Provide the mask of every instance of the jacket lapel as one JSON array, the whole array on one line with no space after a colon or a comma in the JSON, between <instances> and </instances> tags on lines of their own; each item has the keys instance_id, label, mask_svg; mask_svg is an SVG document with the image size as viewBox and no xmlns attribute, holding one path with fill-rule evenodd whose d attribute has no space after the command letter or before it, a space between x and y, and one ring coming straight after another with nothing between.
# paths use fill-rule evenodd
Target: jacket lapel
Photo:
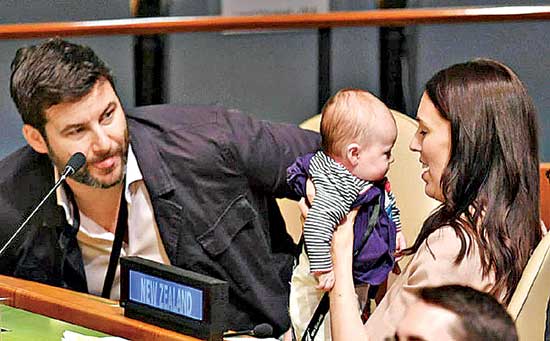
<instances>
[{"instance_id":1,"label":"jacket lapel","mask_svg":"<svg viewBox=\"0 0 550 341\"><path fill-rule=\"evenodd\" d=\"M128 117L129 132L133 150L144 179L145 184L150 196L153 207L155 219L166 251L171 263L176 263L179 238L178 227L183 225L183 221L182 217L183 211L183 207L174 200L175 190L175 185L170 171L166 163L161 157L161 151L157 145L152 142L157 140L152 137L149 131L142 129L131 129L135 124L131 117Z\"/></svg>"}]
</instances>

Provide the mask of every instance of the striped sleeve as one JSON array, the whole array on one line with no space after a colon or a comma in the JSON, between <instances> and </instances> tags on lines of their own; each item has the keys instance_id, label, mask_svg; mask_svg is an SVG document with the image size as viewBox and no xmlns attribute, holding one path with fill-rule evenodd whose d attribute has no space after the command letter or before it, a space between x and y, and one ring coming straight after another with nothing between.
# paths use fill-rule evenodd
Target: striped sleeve
<instances>
[{"instance_id":1,"label":"striped sleeve","mask_svg":"<svg viewBox=\"0 0 550 341\"><path fill-rule=\"evenodd\" d=\"M386 200L385 207L389 217L395 223L397 232L400 232L402 228L402 225L400 217L400 211L398 207L397 207L395 194L390 190L388 185L385 194L386 192Z\"/></svg>"},{"instance_id":2,"label":"striped sleeve","mask_svg":"<svg viewBox=\"0 0 550 341\"><path fill-rule=\"evenodd\" d=\"M349 211L360 190L364 188L366 182L353 176L344 166L338 163L321 151L315 154L311 160L309 171L316 190L316 194L304 224L304 240L310 263L310 272L326 272L332 270L332 260L330 251L333 231L335 227Z\"/></svg>"}]
</instances>

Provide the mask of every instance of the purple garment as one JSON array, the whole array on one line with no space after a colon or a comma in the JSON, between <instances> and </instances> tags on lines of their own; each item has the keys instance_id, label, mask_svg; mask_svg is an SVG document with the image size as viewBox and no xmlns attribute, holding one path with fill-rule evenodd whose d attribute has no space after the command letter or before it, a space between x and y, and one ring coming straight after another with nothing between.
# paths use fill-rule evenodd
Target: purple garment
<instances>
[{"instance_id":1,"label":"purple garment","mask_svg":"<svg viewBox=\"0 0 550 341\"><path fill-rule=\"evenodd\" d=\"M373 182L373 186L367 191L359 195L352 205L352 208L360 207L354 223L354 253L360 249L353 261L353 274L355 284L364 284L379 285L385 280L395 264L394 254L395 250L396 228L395 224L388 216L385 209L385 198L384 191L386 179L377 182ZM301 197L306 197L306 182L309 177L309 171L310 161L315 153L311 153L299 157L287 170L287 181L291 188ZM380 211L378 222L372 231L365 244L361 247L362 237L366 231L371 214L376 200L380 200Z\"/></svg>"}]
</instances>

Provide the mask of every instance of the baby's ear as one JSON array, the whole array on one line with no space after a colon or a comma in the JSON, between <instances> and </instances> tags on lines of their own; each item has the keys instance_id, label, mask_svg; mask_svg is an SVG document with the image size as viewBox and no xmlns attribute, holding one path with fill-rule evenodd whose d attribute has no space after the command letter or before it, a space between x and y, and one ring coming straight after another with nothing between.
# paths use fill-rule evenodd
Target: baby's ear
<instances>
[{"instance_id":1,"label":"baby's ear","mask_svg":"<svg viewBox=\"0 0 550 341\"><path fill-rule=\"evenodd\" d=\"M346 158L350 165L351 164L354 168L358 163L359 161L360 145L356 143L352 143L346 146Z\"/></svg>"}]
</instances>

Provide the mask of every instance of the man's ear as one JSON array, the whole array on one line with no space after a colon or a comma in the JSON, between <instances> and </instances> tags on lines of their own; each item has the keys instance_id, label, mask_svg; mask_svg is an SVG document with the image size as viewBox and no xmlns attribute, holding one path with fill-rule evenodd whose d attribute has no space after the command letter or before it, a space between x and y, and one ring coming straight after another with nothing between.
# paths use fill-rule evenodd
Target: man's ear
<instances>
[{"instance_id":1,"label":"man's ear","mask_svg":"<svg viewBox=\"0 0 550 341\"><path fill-rule=\"evenodd\" d=\"M27 142L36 152L44 154L48 152L48 147L45 139L42 135L39 130L35 128L28 124L24 124L22 128L22 132L24 137Z\"/></svg>"},{"instance_id":2,"label":"man's ear","mask_svg":"<svg viewBox=\"0 0 550 341\"><path fill-rule=\"evenodd\" d=\"M346 158L350 165L351 164L354 168L359 163L359 159L360 145L356 143L352 143L346 146Z\"/></svg>"}]
</instances>

